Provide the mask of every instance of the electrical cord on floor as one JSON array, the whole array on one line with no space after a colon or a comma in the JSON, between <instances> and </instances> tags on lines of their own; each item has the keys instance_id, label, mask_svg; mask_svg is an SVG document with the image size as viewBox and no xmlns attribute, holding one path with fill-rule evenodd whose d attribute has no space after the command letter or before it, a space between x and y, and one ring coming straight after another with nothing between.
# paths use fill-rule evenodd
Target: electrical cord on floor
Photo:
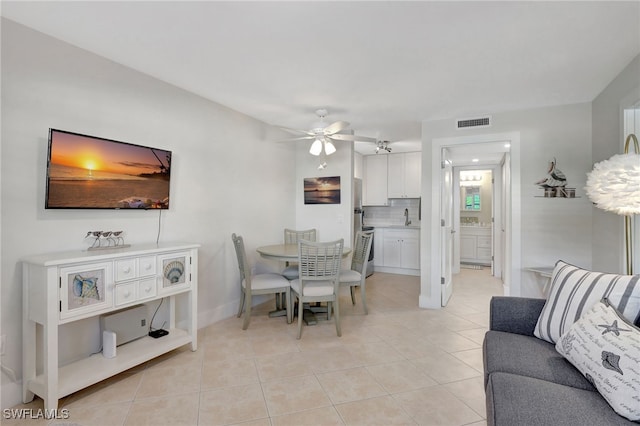
<instances>
[{"instance_id":1,"label":"electrical cord on floor","mask_svg":"<svg viewBox=\"0 0 640 426\"><path fill-rule=\"evenodd\" d=\"M153 315L149 325L149 332L151 332L153 330L152 325L155 317L159 309L163 302L164 298L160 299L160 302L157 307ZM164 327L165 323L164 322L161 328Z\"/></svg>"}]
</instances>

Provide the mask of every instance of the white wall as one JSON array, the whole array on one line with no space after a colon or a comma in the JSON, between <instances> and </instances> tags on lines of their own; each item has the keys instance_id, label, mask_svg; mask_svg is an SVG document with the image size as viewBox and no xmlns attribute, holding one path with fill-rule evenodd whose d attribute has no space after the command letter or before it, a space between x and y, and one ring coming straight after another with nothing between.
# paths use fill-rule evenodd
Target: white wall
<instances>
[{"instance_id":1,"label":"white wall","mask_svg":"<svg viewBox=\"0 0 640 426\"><path fill-rule=\"evenodd\" d=\"M52 127L172 150L171 209L162 213L161 241L190 241L202 244L199 265L199 326L230 316L236 310L239 296L238 272L230 234L236 232L245 236L249 258L256 260L255 246L282 240L282 229L296 222L295 148L289 145L272 143L264 136L271 130L263 123L165 83L3 19L2 24L2 67L1 250L1 333L7 335L7 349L1 363L21 374L21 279L20 258L26 255L54 251L85 249L89 244L82 239L88 230L124 230L127 243L151 242L156 240L159 215L152 211L104 211L44 210L45 178L48 128ZM60 358L72 358L75 352L96 351L95 341L84 344L80 337L96 324L76 324L73 333L63 331L61 336L68 344ZM20 384L12 382L2 373L2 408L12 406L21 399Z\"/></svg>"},{"instance_id":2,"label":"white wall","mask_svg":"<svg viewBox=\"0 0 640 426\"><path fill-rule=\"evenodd\" d=\"M623 152L624 136L622 132L623 125L622 110L634 104L640 100L640 54L595 98L592 105L593 163L602 161ZM625 271L624 264L623 219L615 214L593 207L593 222L592 226L593 238L593 268L600 271L621 273Z\"/></svg>"},{"instance_id":3,"label":"white wall","mask_svg":"<svg viewBox=\"0 0 640 426\"><path fill-rule=\"evenodd\" d=\"M314 228L318 229L318 241L329 241L343 238L345 247L352 247L353 195L354 157L353 142L338 142L334 144L337 151L329 156L313 156L308 153L311 142L303 142L298 145L296 160L295 194L296 206L296 215L295 224L290 224L289 228L300 229L309 229ZM341 204L322 205L314 204L304 205L303 183L305 178L328 177L339 176L341 185ZM318 171L318 165L322 162L327 162L327 168Z\"/></svg>"},{"instance_id":4,"label":"white wall","mask_svg":"<svg viewBox=\"0 0 640 426\"><path fill-rule=\"evenodd\" d=\"M454 119L423 122L423 157L422 194L423 200L430 200L435 189L431 186L432 166L431 146L433 138L450 138L463 136L520 132L521 168L520 172L521 184L521 261L523 272L512 278L520 281L523 296L540 296L541 294L534 275L523 270L529 266L549 266L561 259L587 268L591 266L591 206L582 189L586 181L586 174L591 168L591 104L580 104L509 112L493 113L493 127L478 129L455 130ZM566 174L569 186L578 188L578 199L552 199L538 198L541 190L533 183L545 176L548 162L553 156L558 160L558 168ZM427 227L423 226L421 245L422 260L421 281L421 298L431 298L431 257L440 255L432 252L432 247L438 247L431 239L438 239L439 235L431 235ZM422 224L432 223L432 209L423 209Z\"/></svg>"}]
</instances>

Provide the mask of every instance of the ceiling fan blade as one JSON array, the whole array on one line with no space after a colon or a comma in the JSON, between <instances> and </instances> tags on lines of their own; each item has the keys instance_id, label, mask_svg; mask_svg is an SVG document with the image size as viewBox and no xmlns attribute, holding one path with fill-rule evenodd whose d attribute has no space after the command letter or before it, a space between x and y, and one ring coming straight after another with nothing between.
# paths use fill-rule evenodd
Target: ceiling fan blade
<instances>
[{"instance_id":1,"label":"ceiling fan blade","mask_svg":"<svg viewBox=\"0 0 640 426\"><path fill-rule=\"evenodd\" d=\"M312 132L305 130L294 129L281 126L274 126L277 128L287 131L291 133L302 133L310 136L314 136L316 135Z\"/></svg>"},{"instance_id":2,"label":"ceiling fan blade","mask_svg":"<svg viewBox=\"0 0 640 426\"><path fill-rule=\"evenodd\" d=\"M278 140L278 142L287 142L303 140L310 140L315 138L315 136L311 135L306 135L308 136L303 136L294 138L290 138L286 139Z\"/></svg>"},{"instance_id":3,"label":"ceiling fan blade","mask_svg":"<svg viewBox=\"0 0 640 426\"><path fill-rule=\"evenodd\" d=\"M349 141L372 142L377 142L376 138L374 138L363 136L356 135L340 134L334 134L327 136L327 137L334 140Z\"/></svg>"},{"instance_id":4,"label":"ceiling fan blade","mask_svg":"<svg viewBox=\"0 0 640 426\"><path fill-rule=\"evenodd\" d=\"M349 126L349 123L344 121L338 121L331 124L324 129L324 130L325 135L331 135L335 133L339 132L345 129Z\"/></svg>"}]
</instances>

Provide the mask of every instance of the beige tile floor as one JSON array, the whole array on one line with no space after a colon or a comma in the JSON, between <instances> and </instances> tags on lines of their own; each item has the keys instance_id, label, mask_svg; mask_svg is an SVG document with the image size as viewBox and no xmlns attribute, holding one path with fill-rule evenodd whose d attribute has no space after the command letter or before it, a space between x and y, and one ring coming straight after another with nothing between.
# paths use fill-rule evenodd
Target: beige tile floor
<instances>
[{"instance_id":1,"label":"beige tile floor","mask_svg":"<svg viewBox=\"0 0 640 426\"><path fill-rule=\"evenodd\" d=\"M185 347L60 400L60 408L69 409L69 419L54 421L49 424L106 425L308 425L485 425L481 343L488 324L488 301L492 295L501 294L501 283L486 270L463 270L454 279L454 293L448 306L440 310L418 309L419 278L377 272L367 280L369 315L364 315L359 300L352 306L346 289L341 299L343 337L336 337L334 320L321 320L317 326L304 326L301 340L296 340L296 324L287 325L284 318L269 318L265 313L273 307L273 300L253 310L249 329L242 332L240 319L234 317L199 330L199 350L192 352ZM44 420L15 421L3 419L1 424L47 424ZM42 400L14 408L42 409Z\"/></svg>"}]
</instances>

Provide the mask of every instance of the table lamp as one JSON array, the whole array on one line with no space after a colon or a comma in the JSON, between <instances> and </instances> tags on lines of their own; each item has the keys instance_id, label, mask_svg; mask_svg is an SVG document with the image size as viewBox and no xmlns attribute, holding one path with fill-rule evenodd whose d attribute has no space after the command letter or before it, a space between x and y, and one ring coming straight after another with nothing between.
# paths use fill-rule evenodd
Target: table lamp
<instances>
[{"instance_id":1,"label":"table lamp","mask_svg":"<svg viewBox=\"0 0 640 426\"><path fill-rule=\"evenodd\" d=\"M633 265L631 233L631 219L634 214L640 213L640 149L637 137L632 133L625 139L624 154L616 154L609 159L595 164L593 170L588 174L585 190L588 196L597 207L624 216L626 259L626 267L628 276L633 274ZM635 153L629 153L630 142L633 141Z\"/></svg>"}]
</instances>

